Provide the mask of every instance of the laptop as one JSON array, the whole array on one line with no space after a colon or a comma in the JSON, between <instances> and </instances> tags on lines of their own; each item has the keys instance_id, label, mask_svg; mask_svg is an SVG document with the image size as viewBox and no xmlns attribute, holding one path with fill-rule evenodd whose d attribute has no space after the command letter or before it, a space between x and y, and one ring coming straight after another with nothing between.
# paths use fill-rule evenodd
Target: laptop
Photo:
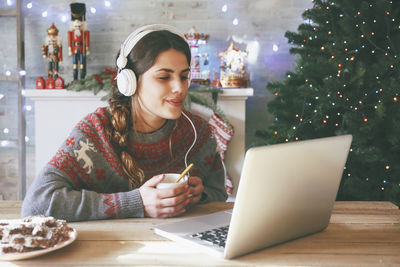
<instances>
[{"instance_id":1,"label":"laptop","mask_svg":"<svg viewBox=\"0 0 400 267\"><path fill-rule=\"evenodd\" d=\"M185 219L176 222L160 225L155 228L155 233L162 236L175 241L193 244L226 259L231 259L252 252L324 230L328 225L338 190L352 140L351 134L331 137L251 148L246 152L233 210L219 212L208 215ZM226 235L226 241L222 236Z\"/></svg>"}]
</instances>

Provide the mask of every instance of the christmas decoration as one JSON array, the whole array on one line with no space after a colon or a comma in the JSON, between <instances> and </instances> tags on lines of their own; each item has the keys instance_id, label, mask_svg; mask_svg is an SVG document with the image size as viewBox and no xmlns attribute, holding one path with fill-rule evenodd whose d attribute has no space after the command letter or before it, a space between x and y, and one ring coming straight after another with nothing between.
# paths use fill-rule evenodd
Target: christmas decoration
<instances>
[{"instance_id":1,"label":"christmas decoration","mask_svg":"<svg viewBox=\"0 0 400 267\"><path fill-rule=\"evenodd\" d=\"M70 26L71 30L68 33L68 47L69 55L73 57L73 79L76 80L78 79L78 66L79 68L79 74L81 80L85 78L87 66L86 65L86 57L90 54L89 47L89 31L85 30L86 12L86 8L85 4L81 3L70 3L71 11L71 19Z\"/></svg>"},{"instance_id":2,"label":"christmas decoration","mask_svg":"<svg viewBox=\"0 0 400 267\"><path fill-rule=\"evenodd\" d=\"M232 40L230 44L226 50L217 53L221 60L220 71L220 82L223 87L247 87L250 85L249 80L249 75L246 71L246 64L247 52L239 50L236 46Z\"/></svg>"},{"instance_id":3,"label":"christmas decoration","mask_svg":"<svg viewBox=\"0 0 400 267\"><path fill-rule=\"evenodd\" d=\"M111 92L112 88L114 84L115 80L114 80L117 74L116 68L106 67L102 73L89 76L83 79L79 80L75 80L68 84L66 87L67 90L76 91L92 91L96 96L100 91Z\"/></svg>"},{"instance_id":4,"label":"christmas decoration","mask_svg":"<svg viewBox=\"0 0 400 267\"><path fill-rule=\"evenodd\" d=\"M60 76L56 78L55 83L55 89L64 89L64 81Z\"/></svg>"},{"instance_id":5,"label":"christmas decoration","mask_svg":"<svg viewBox=\"0 0 400 267\"><path fill-rule=\"evenodd\" d=\"M215 113L213 113L208 122L210 126L213 130L215 138L217 142L217 149L219 153L221 158L224 160L225 153L228 148L228 144L233 136L234 132L233 126L228 123ZM225 184L225 188L228 194L228 195L232 195L233 191L233 183L231 178L226 174ZM225 165L224 167L226 172Z\"/></svg>"},{"instance_id":6,"label":"christmas decoration","mask_svg":"<svg viewBox=\"0 0 400 267\"><path fill-rule=\"evenodd\" d=\"M41 49L43 58L48 59L47 74L47 80L45 83L43 77L39 77L36 82L36 89L55 89L55 79L58 83L57 89L64 89L64 83L63 79L59 75L59 64L62 63L62 42L61 37L58 36L58 30L53 22L47 31L48 35L46 38L45 44L42 44Z\"/></svg>"},{"instance_id":7,"label":"christmas decoration","mask_svg":"<svg viewBox=\"0 0 400 267\"><path fill-rule=\"evenodd\" d=\"M36 83L36 89L45 89L45 81L43 77L41 76L37 78Z\"/></svg>"},{"instance_id":8,"label":"christmas decoration","mask_svg":"<svg viewBox=\"0 0 400 267\"><path fill-rule=\"evenodd\" d=\"M55 89L55 83L54 79L50 76L46 81L46 89Z\"/></svg>"},{"instance_id":9,"label":"christmas decoration","mask_svg":"<svg viewBox=\"0 0 400 267\"><path fill-rule=\"evenodd\" d=\"M54 79L58 78L59 67L59 63L62 63L62 42L61 37L58 36L58 30L53 23L47 30L48 34L47 38L46 39L46 44L42 44L42 52L43 58L48 58L48 77L51 77L50 76Z\"/></svg>"},{"instance_id":10,"label":"christmas decoration","mask_svg":"<svg viewBox=\"0 0 400 267\"><path fill-rule=\"evenodd\" d=\"M269 83L267 89L277 97L268 103L269 112L276 117L266 130L259 130L256 135L269 144L345 134L353 134L353 141L338 195L338 200L388 200L400 205L400 165L396 164L400 161L400 106L398 101L400 69L399 53L400 41L400 2L387 0L377 1L349 1L341 0L329 1L315 0L313 8L305 11L303 16L307 22L300 25L297 33L288 31L285 35L293 46L290 52L298 56L297 66L293 72L288 72L286 79L280 82Z\"/></svg>"},{"instance_id":11,"label":"christmas decoration","mask_svg":"<svg viewBox=\"0 0 400 267\"><path fill-rule=\"evenodd\" d=\"M197 33L196 28L193 26L190 30L185 36L189 43L193 60L191 68L191 82L195 84L199 84L208 85L210 84L210 75L208 54L206 48L207 42L209 38L209 34Z\"/></svg>"}]
</instances>

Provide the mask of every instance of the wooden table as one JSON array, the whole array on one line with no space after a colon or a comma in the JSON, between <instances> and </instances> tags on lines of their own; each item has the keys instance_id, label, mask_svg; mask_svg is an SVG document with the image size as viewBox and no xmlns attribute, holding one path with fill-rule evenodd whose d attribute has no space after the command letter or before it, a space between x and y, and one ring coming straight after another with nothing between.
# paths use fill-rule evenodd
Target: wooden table
<instances>
[{"instance_id":1,"label":"wooden table","mask_svg":"<svg viewBox=\"0 0 400 267\"><path fill-rule=\"evenodd\" d=\"M69 224L78 230L78 239L70 245L58 251L36 258L15 262L0 262L0 266L78 266L98 265L105 266L150 265L187 266L191 265L210 266L298 265L347 266L400 266L400 211L398 207L388 202L336 202L329 226L322 232L243 256L233 260L224 260L199 251L194 248L170 241L153 233L153 227L162 223L181 220L183 218L159 219L131 219L92 221ZM190 217L231 208L233 203L220 203L201 204L187 213L184 217ZM17 201L0 201L0 219L19 218L20 214L21 202Z\"/></svg>"}]
</instances>

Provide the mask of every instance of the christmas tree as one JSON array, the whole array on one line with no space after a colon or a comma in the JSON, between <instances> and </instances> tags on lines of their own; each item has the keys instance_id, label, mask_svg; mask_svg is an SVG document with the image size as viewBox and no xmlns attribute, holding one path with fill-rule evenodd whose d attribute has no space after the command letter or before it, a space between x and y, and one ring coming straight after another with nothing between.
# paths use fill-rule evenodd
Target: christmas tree
<instances>
[{"instance_id":1,"label":"christmas tree","mask_svg":"<svg viewBox=\"0 0 400 267\"><path fill-rule=\"evenodd\" d=\"M363 0L353 1L343 0L327 1L315 0L312 7L303 13L304 23L299 26L297 32L286 32L285 36L292 45L290 53L297 55L296 68L288 73L283 81L269 83L266 88L276 96L268 104L268 111L275 118L266 128L255 132L264 144L271 144L346 134L353 134L353 142L351 147L338 194L338 200L388 200L400 205L400 103L398 99L400 90L400 1L378 0Z\"/></svg>"}]
</instances>

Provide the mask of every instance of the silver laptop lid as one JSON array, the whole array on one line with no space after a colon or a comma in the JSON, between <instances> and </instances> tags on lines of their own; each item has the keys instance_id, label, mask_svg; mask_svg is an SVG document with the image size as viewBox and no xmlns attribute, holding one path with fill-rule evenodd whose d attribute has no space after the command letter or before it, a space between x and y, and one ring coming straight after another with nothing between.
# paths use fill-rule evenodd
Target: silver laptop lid
<instances>
[{"instance_id":1,"label":"silver laptop lid","mask_svg":"<svg viewBox=\"0 0 400 267\"><path fill-rule=\"evenodd\" d=\"M328 225L352 139L351 135L340 136L251 148L246 153L234 207L225 249L225 258L231 258L302 236L320 231Z\"/></svg>"}]
</instances>

